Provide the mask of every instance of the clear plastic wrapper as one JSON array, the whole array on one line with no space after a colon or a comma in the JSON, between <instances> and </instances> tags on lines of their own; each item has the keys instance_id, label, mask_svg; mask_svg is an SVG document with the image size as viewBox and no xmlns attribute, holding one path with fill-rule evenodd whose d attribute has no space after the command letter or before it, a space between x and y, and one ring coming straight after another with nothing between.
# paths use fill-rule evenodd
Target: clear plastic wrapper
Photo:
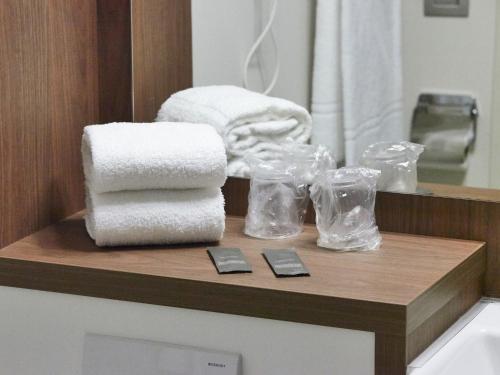
<instances>
[{"instance_id":1,"label":"clear plastic wrapper","mask_svg":"<svg viewBox=\"0 0 500 375\"><path fill-rule=\"evenodd\" d=\"M377 189L381 191L386 191L406 193L412 193L416 192L417 186L417 161L424 148L422 145L409 142L379 142L371 145L365 150L360 159L360 165L381 171L381 175L377 183Z\"/></svg>"},{"instance_id":2,"label":"clear plastic wrapper","mask_svg":"<svg viewBox=\"0 0 500 375\"><path fill-rule=\"evenodd\" d=\"M309 198L308 187L303 178L297 175L296 168L283 160L271 161L262 161L255 159L250 159L251 174L250 189L248 200L248 211L245 222L245 234L254 237L266 239L277 239L291 237L302 232L305 215Z\"/></svg>"},{"instance_id":3,"label":"clear plastic wrapper","mask_svg":"<svg viewBox=\"0 0 500 375\"><path fill-rule=\"evenodd\" d=\"M337 170L331 170L318 177L312 186L310 193L316 212L316 225L319 233L318 246L343 251L353 251L374 250L378 248L381 242L381 237L375 222L375 216L374 211L377 179L381 171L361 167L349 168L345 167Z\"/></svg>"},{"instance_id":4,"label":"clear plastic wrapper","mask_svg":"<svg viewBox=\"0 0 500 375\"><path fill-rule=\"evenodd\" d=\"M283 146L283 161L285 161L289 167L294 169L294 172L297 177L303 179L306 183L311 184L314 180L322 171L336 168L336 162L329 149L322 145L314 145L304 144L288 143Z\"/></svg>"}]
</instances>

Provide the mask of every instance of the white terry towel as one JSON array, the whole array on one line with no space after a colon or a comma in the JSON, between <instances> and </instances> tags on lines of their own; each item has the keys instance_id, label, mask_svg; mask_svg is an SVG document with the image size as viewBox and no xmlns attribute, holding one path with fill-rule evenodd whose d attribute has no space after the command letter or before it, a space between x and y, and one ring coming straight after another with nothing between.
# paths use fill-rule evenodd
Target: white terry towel
<instances>
[{"instance_id":1,"label":"white terry towel","mask_svg":"<svg viewBox=\"0 0 500 375\"><path fill-rule=\"evenodd\" d=\"M127 190L158 189L174 189L219 187L224 184L226 177L227 160L222 139L211 126L202 124L156 123L152 124L124 123L113 123L104 125L93 125L85 127L82 140L82 154L86 183L93 192L98 193Z\"/></svg>"},{"instance_id":2,"label":"white terry towel","mask_svg":"<svg viewBox=\"0 0 500 375\"><path fill-rule=\"evenodd\" d=\"M340 17L341 0L318 0L316 12L316 26L314 52L313 73L311 108L313 124L312 131L312 144L324 144L332 151L336 160L341 161L345 160L344 142L342 86L342 76L340 60L341 46Z\"/></svg>"},{"instance_id":3,"label":"white terry towel","mask_svg":"<svg viewBox=\"0 0 500 375\"><path fill-rule=\"evenodd\" d=\"M247 152L266 154L275 152L276 145L282 143L286 140L298 143L307 143L310 137L312 120L306 109L294 103L284 99L271 97L234 86L209 86L192 88L175 93L162 105L157 117L156 121L177 121L197 123L206 123L212 125L224 138L230 164L232 160L243 157Z\"/></svg>"},{"instance_id":4,"label":"white terry towel","mask_svg":"<svg viewBox=\"0 0 500 375\"><path fill-rule=\"evenodd\" d=\"M170 190L129 191L97 194L87 190L87 213L85 219L87 230L98 246L142 245L211 242L221 240L225 225L224 199L219 187L210 189Z\"/></svg>"},{"instance_id":5,"label":"white terry towel","mask_svg":"<svg viewBox=\"0 0 500 375\"><path fill-rule=\"evenodd\" d=\"M313 143L327 143L333 150L345 150L345 165L357 164L360 155L370 144L381 141L400 141L408 139L408 127L403 124L402 115L402 66L401 43L401 0L318 0L317 11L315 58L313 77Z\"/></svg>"}]
</instances>

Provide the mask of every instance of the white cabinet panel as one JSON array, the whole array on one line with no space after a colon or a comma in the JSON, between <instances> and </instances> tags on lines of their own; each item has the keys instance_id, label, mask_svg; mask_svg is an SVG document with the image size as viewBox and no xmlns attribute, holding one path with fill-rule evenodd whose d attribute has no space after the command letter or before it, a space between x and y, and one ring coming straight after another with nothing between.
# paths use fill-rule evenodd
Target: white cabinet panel
<instances>
[{"instance_id":1,"label":"white cabinet panel","mask_svg":"<svg viewBox=\"0 0 500 375\"><path fill-rule=\"evenodd\" d=\"M82 375L83 347L85 334L90 333L150 340L242 354L243 375L372 375L374 371L374 337L373 333L208 312L46 292L6 287L0 287L0 361L2 374L43 375Z\"/></svg>"}]
</instances>

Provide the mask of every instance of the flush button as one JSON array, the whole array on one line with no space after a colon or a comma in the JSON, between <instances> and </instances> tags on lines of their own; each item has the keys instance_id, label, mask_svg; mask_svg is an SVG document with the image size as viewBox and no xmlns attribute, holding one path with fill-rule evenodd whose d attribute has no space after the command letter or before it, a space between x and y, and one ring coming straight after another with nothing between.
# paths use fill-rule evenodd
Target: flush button
<instances>
[{"instance_id":1,"label":"flush button","mask_svg":"<svg viewBox=\"0 0 500 375\"><path fill-rule=\"evenodd\" d=\"M424 0L424 16L450 17L468 17L469 11L469 0Z\"/></svg>"},{"instance_id":2,"label":"flush button","mask_svg":"<svg viewBox=\"0 0 500 375\"><path fill-rule=\"evenodd\" d=\"M216 351L200 348L190 347L160 342L94 334L85 334L82 369L82 375L135 375L139 374L172 375L242 375L242 358L241 354Z\"/></svg>"}]
</instances>

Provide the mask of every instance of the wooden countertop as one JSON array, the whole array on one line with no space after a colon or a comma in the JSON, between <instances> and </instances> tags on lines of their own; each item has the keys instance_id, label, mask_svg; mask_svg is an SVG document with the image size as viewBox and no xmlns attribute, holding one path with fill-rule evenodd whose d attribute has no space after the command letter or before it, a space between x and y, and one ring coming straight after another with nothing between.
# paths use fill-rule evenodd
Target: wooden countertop
<instances>
[{"instance_id":1,"label":"wooden countertop","mask_svg":"<svg viewBox=\"0 0 500 375\"><path fill-rule=\"evenodd\" d=\"M396 334L408 334L447 302L471 275L483 274L485 257L484 244L479 242L390 233L383 233L383 245L379 251L360 253L339 253L319 248L315 245L317 234L315 226L306 225L304 233L297 238L286 240L260 240L247 237L242 233L244 219L236 217L228 217L225 235L219 246L240 247L252 265L254 273L218 275L205 250L207 245L157 247L97 248L86 233L81 213L51 226L0 250L0 284L4 285L212 311ZM287 278L276 278L261 255L262 248L282 248L291 246L295 248L311 273L311 277Z\"/></svg>"}]
</instances>

